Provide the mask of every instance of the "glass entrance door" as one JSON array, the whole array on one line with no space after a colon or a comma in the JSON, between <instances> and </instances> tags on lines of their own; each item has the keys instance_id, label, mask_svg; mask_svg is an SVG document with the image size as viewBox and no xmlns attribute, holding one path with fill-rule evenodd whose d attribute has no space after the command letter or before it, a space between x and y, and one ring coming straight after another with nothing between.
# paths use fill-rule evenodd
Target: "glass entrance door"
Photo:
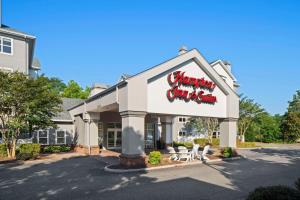
<instances>
[{"instance_id":1,"label":"glass entrance door","mask_svg":"<svg viewBox=\"0 0 300 200\"><path fill-rule=\"evenodd\" d=\"M122 133L121 129L118 129L114 128L112 129L108 129L107 132L107 148L110 149L116 149L121 148L122 142Z\"/></svg>"}]
</instances>

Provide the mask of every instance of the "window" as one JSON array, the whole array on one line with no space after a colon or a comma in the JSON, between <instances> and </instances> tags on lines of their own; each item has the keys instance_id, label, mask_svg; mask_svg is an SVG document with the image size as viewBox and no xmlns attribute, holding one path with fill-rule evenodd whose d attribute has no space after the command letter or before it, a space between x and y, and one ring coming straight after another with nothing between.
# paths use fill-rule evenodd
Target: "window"
<instances>
[{"instance_id":1,"label":"window","mask_svg":"<svg viewBox=\"0 0 300 200\"><path fill-rule=\"evenodd\" d=\"M145 126L146 126L145 129L145 148L148 149L154 148L154 140L155 128L154 123L146 123Z\"/></svg>"},{"instance_id":2,"label":"window","mask_svg":"<svg viewBox=\"0 0 300 200\"><path fill-rule=\"evenodd\" d=\"M107 123L107 128L120 128L121 130L122 126L121 123Z\"/></svg>"},{"instance_id":3,"label":"window","mask_svg":"<svg viewBox=\"0 0 300 200\"><path fill-rule=\"evenodd\" d=\"M179 122L185 123L186 122L186 118L184 117L179 117Z\"/></svg>"},{"instance_id":4,"label":"window","mask_svg":"<svg viewBox=\"0 0 300 200\"><path fill-rule=\"evenodd\" d=\"M100 122L98 124L98 143L102 149L102 147L104 138L104 133L103 124L104 123Z\"/></svg>"},{"instance_id":5,"label":"window","mask_svg":"<svg viewBox=\"0 0 300 200\"><path fill-rule=\"evenodd\" d=\"M49 139L48 141L49 134L48 130L40 130L39 132L38 130L38 135L37 140L38 138L38 143L41 144L48 145L49 143Z\"/></svg>"},{"instance_id":6,"label":"window","mask_svg":"<svg viewBox=\"0 0 300 200\"><path fill-rule=\"evenodd\" d=\"M181 137L187 136L186 135L186 131L179 131L178 135Z\"/></svg>"},{"instance_id":7,"label":"window","mask_svg":"<svg viewBox=\"0 0 300 200\"><path fill-rule=\"evenodd\" d=\"M66 130L56 130L56 144L66 144Z\"/></svg>"},{"instance_id":8,"label":"window","mask_svg":"<svg viewBox=\"0 0 300 200\"><path fill-rule=\"evenodd\" d=\"M12 39L3 37L0 37L0 53L9 54L11 55L12 53L12 48L13 44L12 46L13 41Z\"/></svg>"}]
</instances>

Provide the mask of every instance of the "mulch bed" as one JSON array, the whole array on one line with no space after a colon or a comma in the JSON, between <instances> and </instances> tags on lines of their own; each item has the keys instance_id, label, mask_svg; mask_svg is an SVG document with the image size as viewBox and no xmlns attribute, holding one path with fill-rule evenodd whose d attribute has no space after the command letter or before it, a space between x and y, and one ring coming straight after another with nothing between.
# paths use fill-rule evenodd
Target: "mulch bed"
<instances>
[{"instance_id":1,"label":"mulch bed","mask_svg":"<svg viewBox=\"0 0 300 200\"><path fill-rule=\"evenodd\" d=\"M12 163L18 161L15 159L9 158L5 157L7 158L2 158L1 156L0 160L0 164Z\"/></svg>"}]
</instances>

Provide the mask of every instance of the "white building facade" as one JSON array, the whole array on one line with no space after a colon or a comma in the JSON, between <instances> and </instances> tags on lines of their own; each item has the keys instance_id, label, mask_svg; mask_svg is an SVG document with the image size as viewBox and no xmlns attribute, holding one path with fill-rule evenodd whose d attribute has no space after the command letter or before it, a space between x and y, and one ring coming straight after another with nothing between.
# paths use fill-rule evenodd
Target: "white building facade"
<instances>
[{"instance_id":1,"label":"white building facade","mask_svg":"<svg viewBox=\"0 0 300 200\"><path fill-rule=\"evenodd\" d=\"M121 149L122 153L120 157L122 164L132 167L143 163L146 149L160 148L166 145L171 145L180 133L179 117L187 118L192 116L203 117L211 117L218 118L220 122L220 146L225 147L236 147L237 121L239 117L239 98L236 92L236 78L232 75L230 64L219 60L209 64L199 52L196 48L189 51L181 48L179 56L132 76L124 78L117 84L108 88L99 89L95 94L83 102L68 110L74 121L74 142L79 150L92 154L97 153L100 146L110 149Z\"/></svg>"}]
</instances>

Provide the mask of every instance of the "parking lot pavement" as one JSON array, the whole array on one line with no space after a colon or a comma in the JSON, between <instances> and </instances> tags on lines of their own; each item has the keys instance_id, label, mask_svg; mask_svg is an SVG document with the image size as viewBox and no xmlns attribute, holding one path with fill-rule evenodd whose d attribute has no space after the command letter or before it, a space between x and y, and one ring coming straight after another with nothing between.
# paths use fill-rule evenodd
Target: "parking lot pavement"
<instances>
[{"instance_id":1,"label":"parking lot pavement","mask_svg":"<svg viewBox=\"0 0 300 200\"><path fill-rule=\"evenodd\" d=\"M145 200L150 199L245 199L248 193L257 186L283 184L292 185L296 178L300 176L300 149L256 149L254 150L242 150L241 154L246 154L248 158L227 162L223 162L216 164L202 164L193 166L167 169L145 172L121 174L111 174L103 170L105 163L96 157L86 157L66 158L53 162L39 163L31 165L4 165L0 166L0 199L72 199L141 199Z\"/></svg>"}]
</instances>

